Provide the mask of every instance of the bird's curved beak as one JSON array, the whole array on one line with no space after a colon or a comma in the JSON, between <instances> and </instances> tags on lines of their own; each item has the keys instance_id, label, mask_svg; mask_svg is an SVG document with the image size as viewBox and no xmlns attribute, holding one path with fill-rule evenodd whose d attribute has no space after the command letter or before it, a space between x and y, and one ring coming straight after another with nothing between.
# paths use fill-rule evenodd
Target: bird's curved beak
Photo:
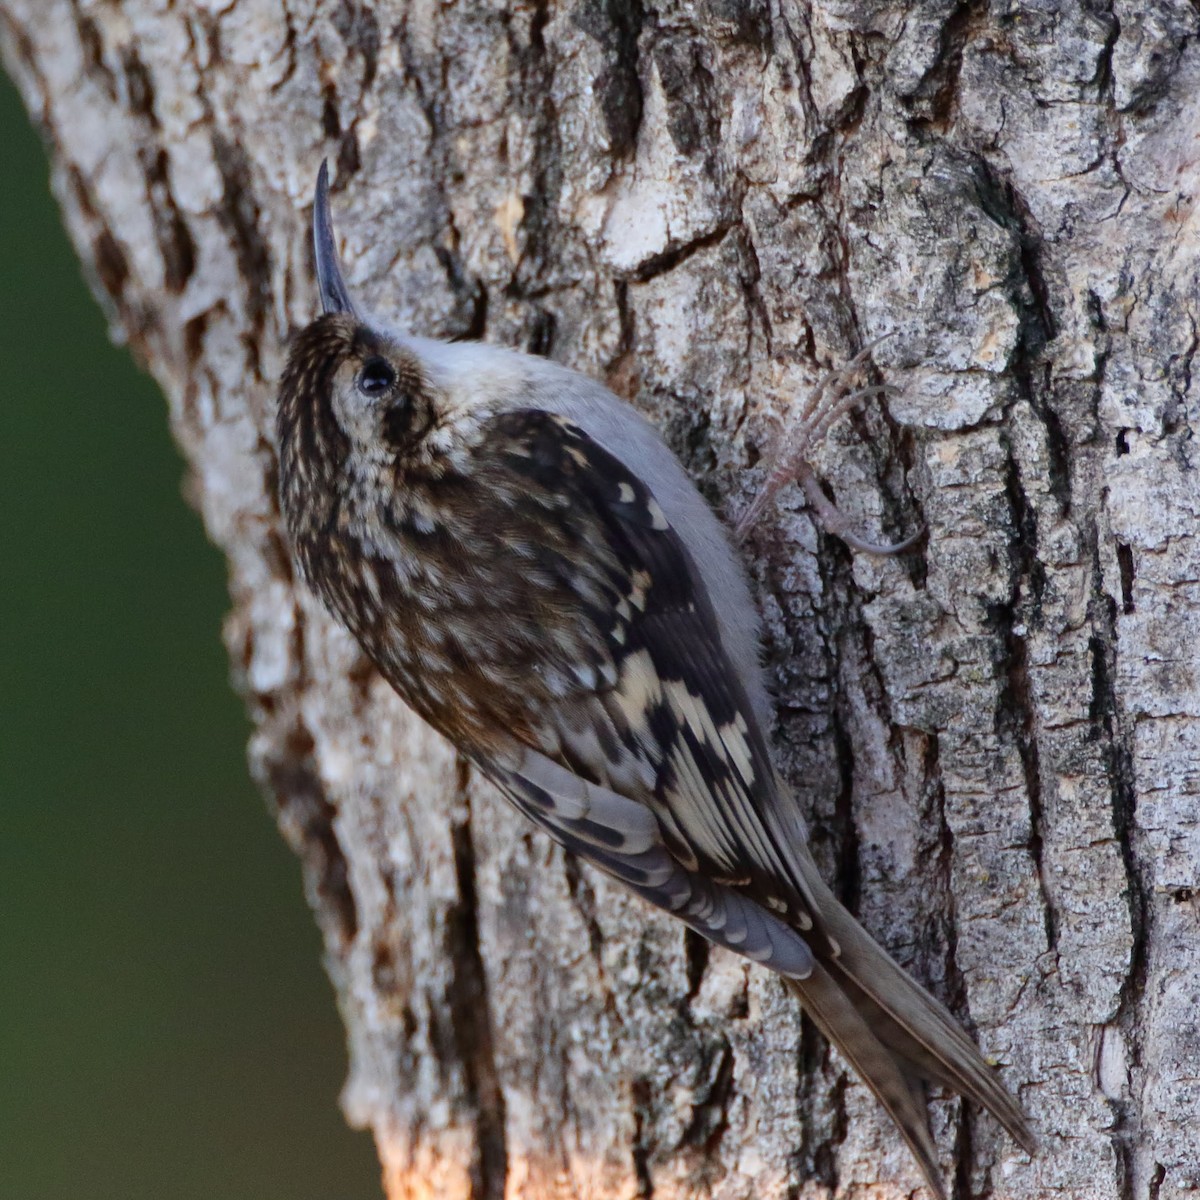
<instances>
[{"instance_id":1,"label":"bird's curved beak","mask_svg":"<svg viewBox=\"0 0 1200 1200\"><path fill-rule=\"evenodd\" d=\"M359 316L358 310L351 297L344 279L337 251L330 211L328 171L327 161L323 161L318 174L313 213L313 237L316 271L322 309L325 314L343 313Z\"/></svg>"}]
</instances>

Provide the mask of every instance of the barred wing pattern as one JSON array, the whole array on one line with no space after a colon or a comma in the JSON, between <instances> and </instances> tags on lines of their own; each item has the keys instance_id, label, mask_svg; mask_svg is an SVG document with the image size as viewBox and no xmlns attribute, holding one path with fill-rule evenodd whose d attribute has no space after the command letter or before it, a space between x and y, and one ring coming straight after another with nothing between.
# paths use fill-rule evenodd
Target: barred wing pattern
<instances>
[{"instance_id":1,"label":"barred wing pattern","mask_svg":"<svg viewBox=\"0 0 1200 1200\"><path fill-rule=\"evenodd\" d=\"M480 467L508 475L514 510L496 519L521 521L521 506L557 506L557 526L567 541L539 557L540 587L550 578L576 605L577 626L590 641L574 660L592 663L550 708L517 705L522 725L536 732L516 765L476 759L520 810L565 846L712 940L779 971L826 1036L836 1044L897 1124L935 1195L946 1196L924 1106L923 1080L939 1082L987 1107L1028 1151L1036 1145L1021 1111L950 1013L907 976L841 906L820 877L806 846L802 820L774 771L763 734L724 650L700 572L648 488L614 456L566 419L536 410L521 410L494 417L482 446ZM544 510L527 521L545 528Z\"/></svg>"}]
</instances>

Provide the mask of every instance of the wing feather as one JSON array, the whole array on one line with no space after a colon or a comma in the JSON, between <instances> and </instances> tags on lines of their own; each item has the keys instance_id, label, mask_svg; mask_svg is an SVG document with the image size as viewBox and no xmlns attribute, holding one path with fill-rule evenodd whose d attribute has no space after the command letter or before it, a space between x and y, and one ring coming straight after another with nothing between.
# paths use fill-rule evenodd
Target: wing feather
<instances>
[{"instance_id":1,"label":"wing feather","mask_svg":"<svg viewBox=\"0 0 1200 1200\"><path fill-rule=\"evenodd\" d=\"M542 588L554 591L553 611L569 615L573 658L532 662L533 675L574 681L547 704L512 695L512 727L522 748L503 762L484 756L479 763L520 809L563 844L712 940L785 974L820 1027L835 1041L896 1121L935 1193L945 1195L921 1102L920 1078L942 1081L989 1108L1024 1147L1035 1144L1024 1116L947 1010L904 974L839 904L815 870L801 814L775 774L762 729L724 645L702 572L649 490L619 460L564 418L534 409L494 417L482 451L517 497L528 493L529 515L522 527L521 503L500 518L519 525L507 535L511 541L557 540L539 559ZM547 508L558 517L553 532L545 527Z\"/></svg>"},{"instance_id":2,"label":"wing feather","mask_svg":"<svg viewBox=\"0 0 1200 1200\"><path fill-rule=\"evenodd\" d=\"M574 773L618 789L656 814L666 843L680 862L773 902L801 925L812 928L814 868L803 838L803 823L789 793L779 785L761 727L725 651L703 576L648 487L611 454L566 419L531 409L495 417L484 441L487 452L534 494L539 489L567 499L562 506L577 530L579 555L562 552L543 560L579 598L580 623L588 623L613 667L588 686L584 681L550 713L542 714L537 749L551 748L560 763ZM608 597L606 606L592 603L597 591Z\"/></svg>"},{"instance_id":3,"label":"wing feather","mask_svg":"<svg viewBox=\"0 0 1200 1200\"><path fill-rule=\"evenodd\" d=\"M671 913L707 938L795 980L806 980L814 968L813 954L802 936L744 895L684 868L667 850L650 809L598 785L581 781L577 775L537 751L527 750L516 768L506 769L488 763L484 769L505 792L516 807L569 850L599 867L648 901Z\"/></svg>"}]
</instances>

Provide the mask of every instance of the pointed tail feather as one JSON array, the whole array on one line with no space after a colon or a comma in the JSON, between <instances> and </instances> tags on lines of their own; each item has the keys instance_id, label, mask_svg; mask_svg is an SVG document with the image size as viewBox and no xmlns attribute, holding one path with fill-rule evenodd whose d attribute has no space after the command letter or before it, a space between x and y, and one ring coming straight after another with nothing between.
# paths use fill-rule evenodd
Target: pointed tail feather
<instances>
[{"instance_id":1,"label":"pointed tail feather","mask_svg":"<svg viewBox=\"0 0 1200 1200\"><path fill-rule=\"evenodd\" d=\"M837 956L823 961L827 970L876 1037L896 1057L905 1073L940 1083L991 1112L1030 1155L1036 1151L1036 1139L1021 1108L1003 1086L998 1077L952 1015L940 1003L910 978L826 890L821 907L822 924L841 950Z\"/></svg>"},{"instance_id":2,"label":"pointed tail feather","mask_svg":"<svg viewBox=\"0 0 1200 1200\"><path fill-rule=\"evenodd\" d=\"M899 1129L915 1158L930 1189L939 1200L948 1200L919 1087L902 1070L892 1053L876 1036L838 982L818 963L808 978L785 980L816 1025L839 1050L872 1092Z\"/></svg>"}]
</instances>

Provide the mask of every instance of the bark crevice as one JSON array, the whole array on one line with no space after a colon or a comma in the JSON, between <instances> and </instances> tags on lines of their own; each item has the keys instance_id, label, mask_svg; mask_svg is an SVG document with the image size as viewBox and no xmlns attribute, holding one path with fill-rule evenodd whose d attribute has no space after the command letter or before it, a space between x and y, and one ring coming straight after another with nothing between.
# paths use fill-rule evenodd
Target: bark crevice
<instances>
[{"instance_id":1,"label":"bark crevice","mask_svg":"<svg viewBox=\"0 0 1200 1200\"><path fill-rule=\"evenodd\" d=\"M475 1121L475 1145L471 1171L471 1200L503 1200L506 1193L508 1161L505 1121L505 1103L493 1047L492 1010L489 1003L487 978L483 962L476 882L476 862L471 830L466 764L460 763L460 795L465 811L450 827L458 900L447 910L445 952L454 969L448 998L458 1061L465 1075L465 1093Z\"/></svg>"}]
</instances>

